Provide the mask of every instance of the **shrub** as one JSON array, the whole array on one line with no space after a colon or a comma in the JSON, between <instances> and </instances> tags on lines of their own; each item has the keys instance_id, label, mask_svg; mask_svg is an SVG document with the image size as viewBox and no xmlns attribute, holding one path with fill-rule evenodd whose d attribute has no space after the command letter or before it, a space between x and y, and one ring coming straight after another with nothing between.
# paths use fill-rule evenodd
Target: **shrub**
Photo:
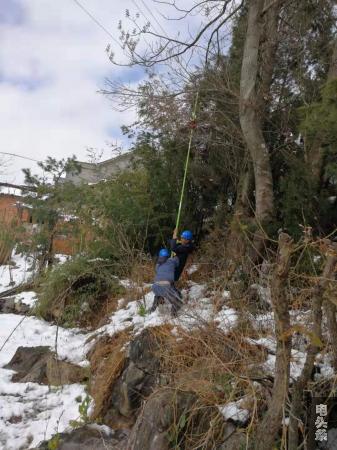
<instances>
[{"instance_id":1,"label":"shrub","mask_svg":"<svg viewBox=\"0 0 337 450\"><path fill-rule=\"evenodd\" d=\"M41 291L38 297L38 303L36 309L36 314L47 320L57 320L58 323L67 326L72 326L90 323L90 318L101 310L107 300L113 296L121 296L125 291L115 276L111 274L110 266L106 261L100 260L91 260L81 256L74 258L63 264L58 266L51 270L46 274L41 286Z\"/></svg>"},{"instance_id":2,"label":"shrub","mask_svg":"<svg viewBox=\"0 0 337 450\"><path fill-rule=\"evenodd\" d=\"M0 218L0 265L8 264L14 247L18 240L19 234L23 232L14 220L10 221L6 221L6 217Z\"/></svg>"}]
</instances>

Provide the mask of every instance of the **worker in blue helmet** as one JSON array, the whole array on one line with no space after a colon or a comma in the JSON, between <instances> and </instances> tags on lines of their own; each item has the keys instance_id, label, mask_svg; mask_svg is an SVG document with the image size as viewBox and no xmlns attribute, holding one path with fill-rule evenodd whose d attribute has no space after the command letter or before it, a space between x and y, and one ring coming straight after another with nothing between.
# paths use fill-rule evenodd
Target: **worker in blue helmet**
<instances>
[{"instance_id":1,"label":"worker in blue helmet","mask_svg":"<svg viewBox=\"0 0 337 450\"><path fill-rule=\"evenodd\" d=\"M178 257L170 257L171 252L166 248L160 250L156 266L156 272L152 290L155 295L153 304L149 312L151 313L155 311L159 304L163 302L165 299L169 301L172 306L171 312L174 317L176 316L183 303L181 293L175 288L174 284L175 270L179 265L179 261Z\"/></svg>"},{"instance_id":2,"label":"worker in blue helmet","mask_svg":"<svg viewBox=\"0 0 337 450\"><path fill-rule=\"evenodd\" d=\"M175 270L175 276L174 281L178 281L185 266L188 256L194 249L193 239L193 235L191 231L187 230L183 231L180 236L180 240L178 240L178 232L176 228L173 233L173 237L170 241L170 245L171 251L175 253L179 260L179 264Z\"/></svg>"}]
</instances>

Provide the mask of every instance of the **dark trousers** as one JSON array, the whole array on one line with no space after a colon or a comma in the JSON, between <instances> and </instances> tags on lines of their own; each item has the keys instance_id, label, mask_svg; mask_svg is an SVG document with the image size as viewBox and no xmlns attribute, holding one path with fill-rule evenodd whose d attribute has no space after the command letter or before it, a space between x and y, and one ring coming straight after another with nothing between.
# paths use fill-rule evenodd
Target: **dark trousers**
<instances>
[{"instance_id":1,"label":"dark trousers","mask_svg":"<svg viewBox=\"0 0 337 450\"><path fill-rule=\"evenodd\" d=\"M151 313L156 310L159 304L163 304L165 299L169 301L171 305L171 310L172 316L177 316L177 313L182 306L183 305L181 292L173 284L169 285L158 285L154 284L152 288L155 295L153 304L150 310Z\"/></svg>"}]
</instances>

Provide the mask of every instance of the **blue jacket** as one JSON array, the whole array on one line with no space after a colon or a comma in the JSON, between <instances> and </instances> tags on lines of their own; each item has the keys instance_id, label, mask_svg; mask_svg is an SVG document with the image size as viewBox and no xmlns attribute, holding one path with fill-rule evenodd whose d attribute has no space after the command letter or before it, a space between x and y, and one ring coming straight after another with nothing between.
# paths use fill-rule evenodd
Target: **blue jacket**
<instances>
[{"instance_id":1,"label":"blue jacket","mask_svg":"<svg viewBox=\"0 0 337 450\"><path fill-rule=\"evenodd\" d=\"M179 265L179 260L177 257L169 258L164 257L160 257L156 265L156 273L154 282L161 281L168 281L173 283L175 278L175 271L176 269Z\"/></svg>"}]
</instances>

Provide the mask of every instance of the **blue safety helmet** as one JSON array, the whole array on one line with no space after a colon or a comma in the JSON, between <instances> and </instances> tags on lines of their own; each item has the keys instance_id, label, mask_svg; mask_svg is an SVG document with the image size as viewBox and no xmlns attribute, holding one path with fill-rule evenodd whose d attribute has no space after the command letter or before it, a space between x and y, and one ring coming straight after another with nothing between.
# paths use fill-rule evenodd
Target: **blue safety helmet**
<instances>
[{"instance_id":1,"label":"blue safety helmet","mask_svg":"<svg viewBox=\"0 0 337 450\"><path fill-rule=\"evenodd\" d=\"M191 231L187 230L186 230L181 233L181 238L188 240L192 240L193 239L193 235Z\"/></svg>"},{"instance_id":2,"label":"blue safety helmet","mask_svg":"<svg viewBox=\"0 0 337 450\"><path fill-rule=\"evenodd\" d=\"M170 255L169 249L168 251L166 248L164 248L160 250L159 253L159 257L169 257Z\"/></svg>"}]
</instances>

